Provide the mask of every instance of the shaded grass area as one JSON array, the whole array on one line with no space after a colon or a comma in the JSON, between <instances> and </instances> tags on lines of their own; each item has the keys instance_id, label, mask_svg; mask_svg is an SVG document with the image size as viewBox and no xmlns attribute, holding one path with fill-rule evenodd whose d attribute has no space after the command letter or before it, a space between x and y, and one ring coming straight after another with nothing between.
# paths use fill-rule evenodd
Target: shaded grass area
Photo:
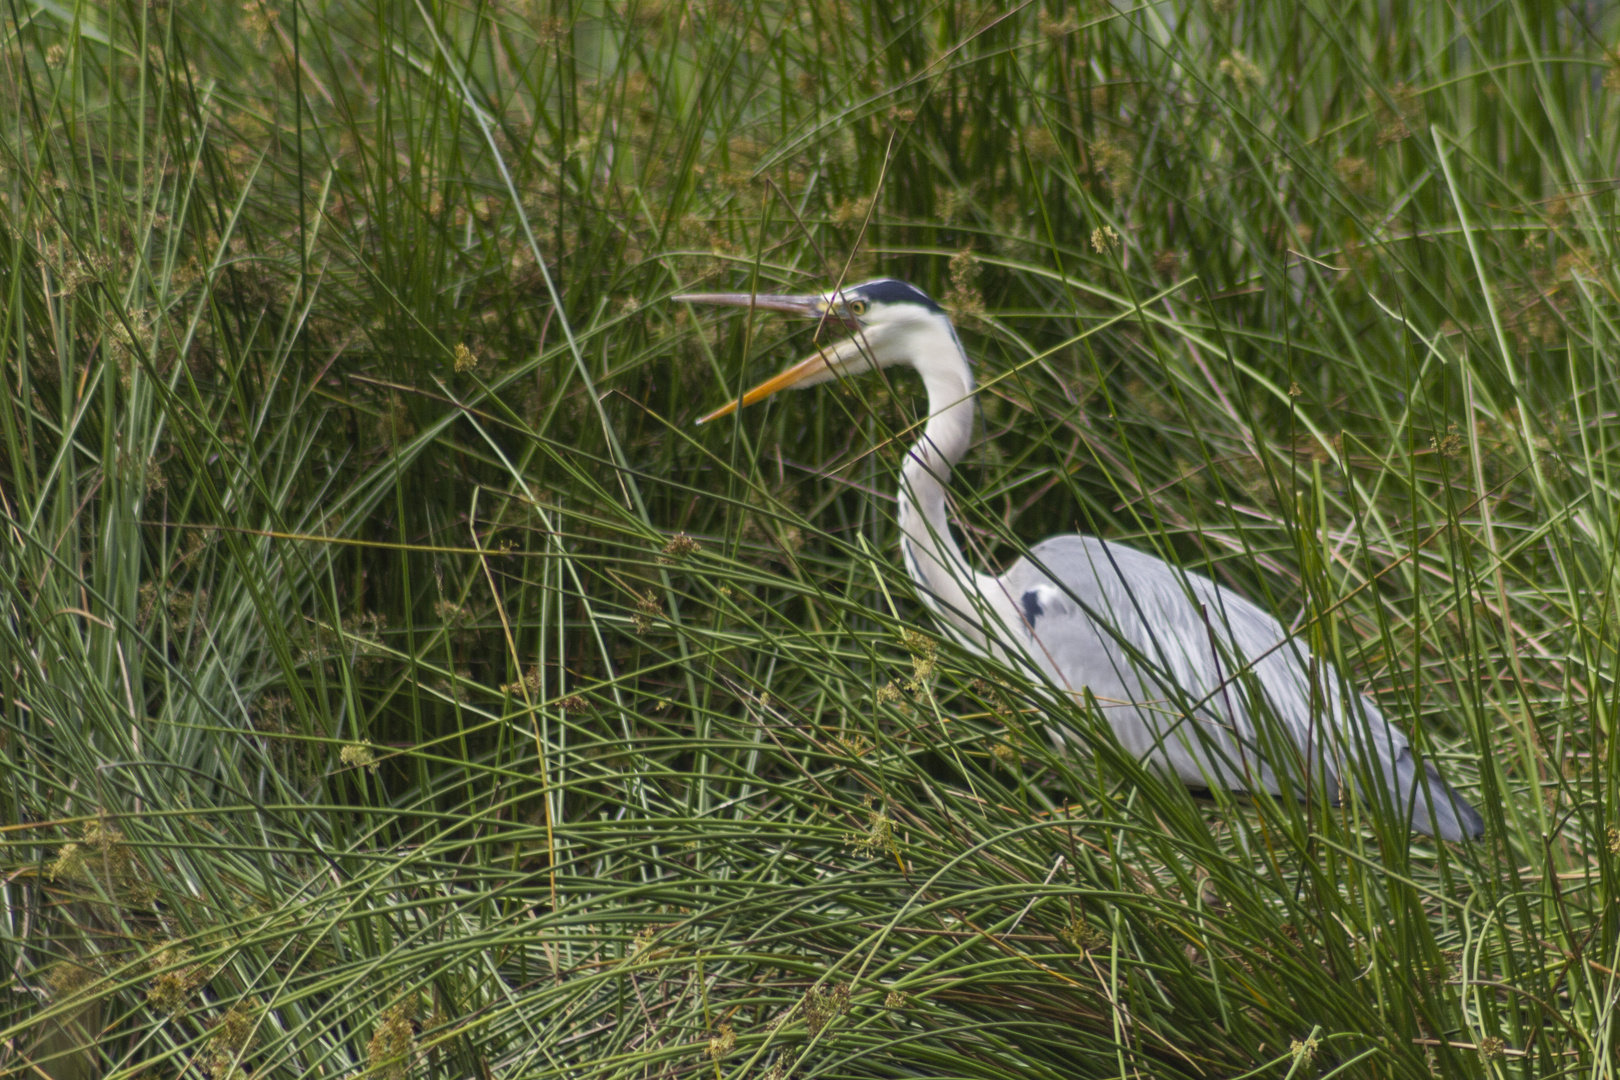
<instances>
[{"instance_id":1,"label":"shaded grass area","mask_svg":"<svg viewBox=\"0 0 1620 1080\"><path fill-rule=\"evenodd\" d=\"M1599 5L1209 4L983 6L967 4L17 4L4 8L0 682L8 1073L65 1077L272 1076L1597 1076L1614 1059L1620 951L1615 711L1618 24ZM1080 529L1158 552L1259 600L1402 722L1488 820L1485 843L1452 849L1397 833L1366 807L1192 799L1119 753L1085 701L1061 710L1021 677L935 640L894 554L894 478L921 407L904 375L823 388L696 429L691 421L812 344L806 329L687 311L667 298L689 288L811 289L881 273L910 279L949 305L978 368L984 436L956 477L962 540L982 566L1002 567L1046 534ZM1080 732L1087 753L1053 746L1049 718Z\"/></svg>"}]
</instances>

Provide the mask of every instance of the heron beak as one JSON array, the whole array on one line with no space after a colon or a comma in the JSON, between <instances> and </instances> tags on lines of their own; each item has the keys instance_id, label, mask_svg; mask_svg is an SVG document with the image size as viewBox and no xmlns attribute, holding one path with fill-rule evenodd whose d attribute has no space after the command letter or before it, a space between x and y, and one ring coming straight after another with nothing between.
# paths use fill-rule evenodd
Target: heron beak
<instances>
[{"instance_id":1,"label":"heron beak","mask_svg":"<svg viewBox=\"0 0 1620 1080\"><path fill-rule=\"evenodd\" d=\"M783 389L791 387L813 376L824 375L827 370L847 358L846 353L859 351L853 342L846 340L826 348L748 390L739 398L700 418L696 423L704 424L731 414L739 408L751 405ZM846 321L832 314L825 298L819 295L805 296L735 293L715 293L711 294L685 294L672 297L674 301L737 307L784 313L804 318L827 318L844 326Z\"/></svg>"},{"instance_id":2,"label":"heron beak","mask_svg":"<svg viewBox=\"0 0 1620 1080\"><path fill-rule=\"evenodd\" d=\"M697 423L701 425L726 416L740 408L753 404L783 389L791 387L811 376L824 373L831 365L829 355L818 352L748 390L738 400L728 403L699 419Z\"/></svg>"},{"instance_id":3,"label":"heron beak","mask_svg":"<svg viewBox=\"0 0 1620 1080\"><path fill-rule=\"evenodd\" d=\"M734 307L745 307L759 310L779 312L806 318L819 318L827 313L827 303L821 295L796 296L772 294L725 293L706 293L702 294L684 294L671 297L674 301L681 302Z\"/></svg>"}]
</instances>

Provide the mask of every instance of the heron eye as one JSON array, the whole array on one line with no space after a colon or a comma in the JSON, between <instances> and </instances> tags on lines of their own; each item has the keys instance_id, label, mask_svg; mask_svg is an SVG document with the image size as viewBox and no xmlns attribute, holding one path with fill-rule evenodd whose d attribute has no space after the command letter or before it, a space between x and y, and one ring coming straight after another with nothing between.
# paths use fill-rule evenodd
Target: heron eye
<instances>
[{"instance_id":1,"label":"heron eye","mask_svg":"<svg viewBox=\"0 0 1620 1080\"><path fill-rule=\"evenodd\" d=\"M863 300L857 299L850 301L847 305L847 309L849 313L857 317L864 316L868 309L868 303Z\"/></svg>"}]
</instances>

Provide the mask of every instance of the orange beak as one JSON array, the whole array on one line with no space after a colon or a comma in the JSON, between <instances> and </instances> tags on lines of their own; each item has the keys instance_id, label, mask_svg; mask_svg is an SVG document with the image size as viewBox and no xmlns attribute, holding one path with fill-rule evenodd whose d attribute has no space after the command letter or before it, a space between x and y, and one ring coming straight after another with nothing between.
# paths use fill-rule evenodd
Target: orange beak
<instances>
[{"instance_id":1,"label":"orange beak","mask_svg":"<svg viewBox=\"0 0 1620 1080\"><path fill-rule=\"evenodd\" d=\"M741 307L757 310L774 311L802 317L834 321L842 325L849 325L836 315L823 295L795 296L771 294L715 293L711 294L682 294L671 299L681 302ZM700 418L696 423L701 424L729 415L741 407L751 405L783 389L791 387L813 376L823 376L836 360L843 359L843 351L850 342L842 342L811 356L748 390L737 400L729 403Z\"/></svg>"},{"instance_id":2,"label":"orange beak","mask_svg":"<svg viewBox=\"0 0 1620 1080\"><path fill-rule=\"evenodd\" d=\"M783 389L791 387L812 375L824 373L830 365L826 356L819 352L746 391L740 399L726 404L699 419L696 423L701 424L729 415L739 408L751 405Z\"/></svg>"}]
</instances>

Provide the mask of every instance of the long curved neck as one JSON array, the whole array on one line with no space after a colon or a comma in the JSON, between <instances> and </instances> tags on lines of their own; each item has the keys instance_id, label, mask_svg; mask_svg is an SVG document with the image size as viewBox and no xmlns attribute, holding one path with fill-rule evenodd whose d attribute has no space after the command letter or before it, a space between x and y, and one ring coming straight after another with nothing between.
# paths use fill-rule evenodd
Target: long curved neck
<instances>
[{"instance_id":1,"label":"long curved neck","mask_svg":"<svg viewBox=\"0 0 1620 1080\"><path fill-rule=\"evenodd\" d=\"M993 592L986 589L992 580L973 571L951 534L947 504L947 490L952 468L968 450L975 412L971 371L954 335L947 332L930 344L929 355L912 358L927 390L929 417L921 437L912 447L902 471L898 503L902 556L924 602L976 647L985 648L985 606Z\"/></svg>"}]
</instances>

